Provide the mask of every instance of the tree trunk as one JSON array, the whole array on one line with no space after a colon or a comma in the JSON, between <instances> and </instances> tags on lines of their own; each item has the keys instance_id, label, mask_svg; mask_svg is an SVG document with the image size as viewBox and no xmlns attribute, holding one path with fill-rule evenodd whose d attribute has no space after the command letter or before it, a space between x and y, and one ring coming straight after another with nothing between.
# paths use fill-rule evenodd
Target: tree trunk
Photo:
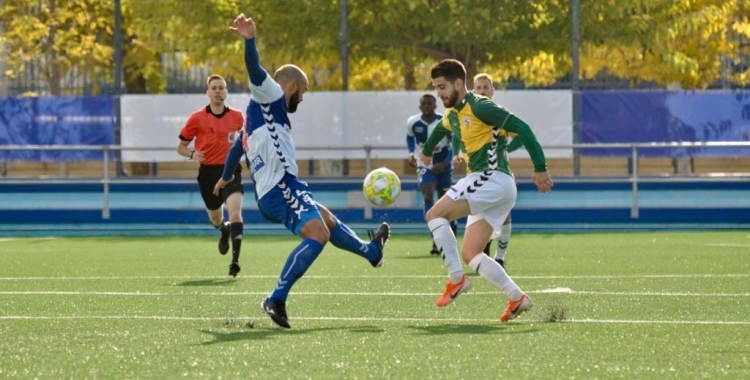
<instances>
[{"instance_id":1,"label":"tree trunk","mask_svg":"<svg viewBox=\"0 0 750 380\"><path fill-rule=\"evenodd\" d=\"M125 93L130 94L147 94L147 81L137 59L129 59L134 53L137 47L135 43L137 36L127 32L131 29L126 26L132 24L132 15L127 12L123 12L122 17L122 34L122 70ZM147 162L130 162L128 173L131 176L147 176L152 175L151 170L151 163Z\"/></svg>"},{"instance_id":2,"label":"tree trunk","mask_svg":"<svg viewBox=\"0 0 750 380\"><path fill-rule=\"evenodd\" d=\"M133 34L128 33L129 28L123 27L122 61L123 78L125 86L126 93L131 94L143 94L147 93L147 81L143 74L143 73L138 64L138 60L129 60L128 58L136 48L135 43L137 36ZM123 12L123 25L128 25L132 22L130 14Z\"/></svg>"},{"instance_id":3,"label":"tree trunk","mask_svg":"<svg viewBox=\"0 0 750 380\"><path fill-rule=\"evenodd\" d=\"M56 36L56 31L57 27L53 24L50 28L48 37L44 45L45 56L46 60L48 88L51 96L57 96L61 95L61 90L60 79L61 81L60 69L57 58L58 57L58 53L54 51L54 47ZM57 8L56 7L55 0L50 0L50 14L53 19Z\"/></svg>"},{"instance_id":4,"label":"tree trunk","mask_svg":"<svg viewBox=\"0 0 750 380\"><path fill-rule=\"evenodd\" d=\"M416 90L416 82L414 66L412 62L405 58L403 61L404 69L403 68L404 85L406 90Z\"/></svg>"}]
</instances>

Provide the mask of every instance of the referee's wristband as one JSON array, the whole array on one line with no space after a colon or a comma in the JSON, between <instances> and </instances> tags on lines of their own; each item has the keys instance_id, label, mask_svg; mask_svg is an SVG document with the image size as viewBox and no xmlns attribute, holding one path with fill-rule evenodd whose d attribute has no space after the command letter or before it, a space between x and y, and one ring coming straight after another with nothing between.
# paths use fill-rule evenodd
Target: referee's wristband
<instances>
[{"instance_id":1,"label":"referee's wristband","mask_svg":"<svg viewBox=\"0 0 750 380\"><path fill-rule=\"evenodd\" d=\"M195 151L196 150L192 149L191 148L190 153L188 157L191 161L192 160L194 155Z\"/></svg>"}]
</instances>

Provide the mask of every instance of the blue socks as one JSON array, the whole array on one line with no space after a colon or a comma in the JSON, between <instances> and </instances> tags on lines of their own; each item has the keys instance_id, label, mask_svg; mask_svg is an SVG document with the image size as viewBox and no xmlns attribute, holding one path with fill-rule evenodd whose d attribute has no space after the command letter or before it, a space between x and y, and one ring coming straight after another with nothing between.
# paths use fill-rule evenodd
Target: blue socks
<instances>
[{"instance_id":1,"label":"blue socks","mask_svg":"<svg viewBox=\"0 0 750 380\"><path fill-rule=\"evenodd\" d=\"M334 229L330 231L330 242L336 247L356 254L370 261L375 260L378 255L377 248L375 244L361 240L351 229L338 219L336 219L336 225Z\"/></svg>"},{"instance_id":2,"label":"blue socks","mask_svg":"<svg viewBox=\"0 0 750 380\"><path fill-rule=\"evenodd\" d=\"M292 287L297 280L302 277L307 270L323 250L324 245L310 238L306 238L290 253L284 266L276 286L269 298L285 303ZM349 227L337 219L335 228L330 231L330 237L329 241L336 247L356 254L370 261L375 260L379 254L378 249L376 244L361 240Z\"/></svg>"},{"instance_id":3,"label":"blue socks","mask_svg":"<svg viewBox=\"0 0 750 380\"><path fill-rule=\"evenodd\" d=\"M283 268L278 282L275 288L269 297L284 303L286 302L289 292L296 281L303 276L306 271L312 264L324 248L324 245L312 239L306 238L290 253Z\"/></svg>"}]
</instances>

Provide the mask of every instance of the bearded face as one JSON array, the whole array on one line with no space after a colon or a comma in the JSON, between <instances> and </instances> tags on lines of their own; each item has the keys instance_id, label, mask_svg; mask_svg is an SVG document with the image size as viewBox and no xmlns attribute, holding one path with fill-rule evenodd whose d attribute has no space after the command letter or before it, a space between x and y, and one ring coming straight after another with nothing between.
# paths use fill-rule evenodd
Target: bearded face
<instances>
[{"instance_id":1,"label":"bearded face","mask_svg":"<svg viewBox=\"0 0 750 380\"><path fill-rule=\"evenodd\" d=\"M292 113L296 112L297 109L300 102L300 93L301 92L297 91L291 97L290 96L287 113Z\"/></svg>"},{"instance_id":2,"label":"bearded face","mask_svg":"<svg viewBox=\"0 0 750 380\"><path fill-rule=\"evenodd\" d=\"M444 106L447 108L451 108L457 105L458 101L458 90L457 92L454 86L449 93L448 95L448 99L446 102L445 98L441 98L443 99Z\"/></svg>"},{"instance_id":3,"label":"bearded face","mask_svg":"<svg viewBox=\"0 0 750 380\"><path fill-rule=\"evenodd\" d=\"M437 96L441 99L443 103L446 108L452 108L457 104L459 95L456 84L459 80L453 83L449 82L445 77L441 76L442 77L433 78L433 85L437 92Z\"/></svg>"}]
</instances>

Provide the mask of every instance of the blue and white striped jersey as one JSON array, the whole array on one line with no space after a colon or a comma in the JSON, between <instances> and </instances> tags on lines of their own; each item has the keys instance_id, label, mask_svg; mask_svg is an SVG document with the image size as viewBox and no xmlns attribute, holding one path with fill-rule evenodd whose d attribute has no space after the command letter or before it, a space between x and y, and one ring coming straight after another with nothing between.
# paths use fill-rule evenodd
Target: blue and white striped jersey
<instances>
[{"instance_id":1,"label":"blue and white striped jersey","mask_svg":"<svg viewBox=\"0 0 750 380\"><path fill-rule=\"evenodd\" d=\"M428 137L436 127L441 124L442 114L435 114L435 118L432 122L428 123L422 119L422 113L411 116L407 121L407 147L410 153L414 153L417 161L417 166L431 168L432 165L425 166L421 159L419 153L422 149L423 144L426 142ZM433 156L433 163L438 163L443 161L448 157L450 149L450 135L440 141L436 147Z\"/></svg>"},{"instance_id":2,"label":"blue and white striped jersey","mask_svg":"<svg viewBox=\"0 0 750 380\"><path fill-rule=\"evenodd\" d=\"M276 186L287 173L296 177L298 173L294 143L290 134L291 130L291 125L287 112L287 108L282 88L267 72L260 64L254 38L246 41L246 51L245 58L250 78L251 99L246 111L246 123L242 138L237 140L228 155L223 177L226 180L230 179L243 153L246 153L249 160L249 171L252 179L255 183L255 191L259 199L271 189Z\"/></svg>"}]
</instances>

